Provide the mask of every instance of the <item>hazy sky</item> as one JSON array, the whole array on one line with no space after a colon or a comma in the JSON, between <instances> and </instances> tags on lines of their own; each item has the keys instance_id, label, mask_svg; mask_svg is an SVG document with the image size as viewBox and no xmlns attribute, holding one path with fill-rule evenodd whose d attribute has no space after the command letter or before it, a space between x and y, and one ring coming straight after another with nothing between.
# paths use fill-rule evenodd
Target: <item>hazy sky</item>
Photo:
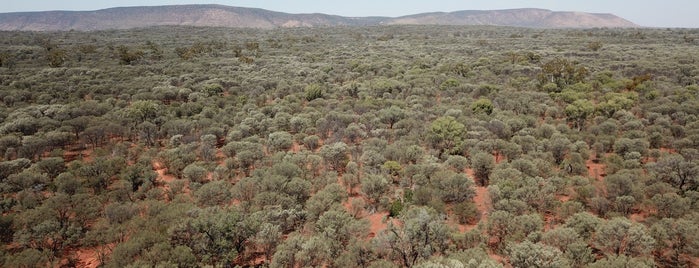
<instances>
[{"instance_id":1,"label":"hazy sky","mask_svg":"<svg viewBox=\"0 0 699 268\"><path fill-rule=\"evenodd\" d=\"M346 16L397 16L434 11L478 10L519 8L532 7L549 9L557 11L579 11L601 13L613 13L643 26L660 27L682 27L699 28L699 0L433 0L429 1L407 0L295 0L213 0L207 1L185 0L1 0L0 12L38 11L53 10L93 10L119 6L163 5L178 4L204 4L213 3L234 6L255 7L290 13L323 13Z\"/></svg>"}]
</instances>

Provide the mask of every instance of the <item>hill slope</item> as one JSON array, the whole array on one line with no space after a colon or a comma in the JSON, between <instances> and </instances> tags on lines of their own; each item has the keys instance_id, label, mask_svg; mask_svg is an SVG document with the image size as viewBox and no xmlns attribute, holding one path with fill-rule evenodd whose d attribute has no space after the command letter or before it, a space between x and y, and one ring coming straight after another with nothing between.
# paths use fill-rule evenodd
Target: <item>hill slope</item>
<instances>
[{"instance_id":1,"label":"hill slope","mask_svg":"<svg viewBox=\"0 0 699 268\"><path fill-rule=\"evenodd\" d=\"M493 25L547 28L629 27L639 27L622 18L609 14L596 14L576 12L557 12L539 9L522 9L487 11L461 11L446 13L425 13L395 18L383 17L346 17L323 14L292 14L253 8L234 7L219 5L176 5L171 6L137 7L122 7L91 11L61 11L0 13L0 30L18 30L41 31L124 29L168 25L193 26L243 27L254 28L298 27L340 26L348 26L390 24L476 25Z\"/></svg>"},{"instance_id":2,"label":"hill slope","mask_svg":"<svg viewBox=\"0 0 699 268\"><path fill-rule=\"evenodd\" d=\"M604 14L577 12L559 12L542 9L511 9L507 10L475 11L466 11L427 13L405 16L393 19L387 23L392 24L455 25L489 25L512 26L539 28L582 28L605 27L617 27L626 28L639 26L629 21L617 16L610 14Z\"/></svg>"}]
</instances>

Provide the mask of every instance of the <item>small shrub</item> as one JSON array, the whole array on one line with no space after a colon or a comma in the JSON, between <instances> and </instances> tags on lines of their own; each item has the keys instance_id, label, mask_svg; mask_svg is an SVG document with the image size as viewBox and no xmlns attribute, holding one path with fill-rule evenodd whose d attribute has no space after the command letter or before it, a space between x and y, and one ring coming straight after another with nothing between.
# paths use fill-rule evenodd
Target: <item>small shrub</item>
<instances>
[{"instance_id":1,"label":"small shrub","mask_svg":"<svg viewBox=\"0 0 699 268\"><path fill-rule=\"evenodd\" d=\"M469 201L466 201L455 204L453 208L453 212L457 220L461 224L473 224L477 222L480 218L479 212L476 206L473 202Z\"/></svg>"}]
</instances>

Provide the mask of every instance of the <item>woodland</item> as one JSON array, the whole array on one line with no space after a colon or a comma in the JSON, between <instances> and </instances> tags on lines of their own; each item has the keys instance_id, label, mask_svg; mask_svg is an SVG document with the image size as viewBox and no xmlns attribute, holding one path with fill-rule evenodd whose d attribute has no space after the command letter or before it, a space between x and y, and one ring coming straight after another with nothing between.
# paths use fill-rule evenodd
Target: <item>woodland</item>
<instances>
[{"instance_id":1,"label":"woodland","mask_svg":"<svg viewBox=\"0 0 699 268\"><path fill-rule=\"evenodd\" d=\"M424 268L559 267L698 267L699 259L699 29L536 29L482 26L373 26L367 27L282 28L269 30L195 27L165 27L84 32L0 32L0 267L420 267Z\"/></svg>"}]
</instances>

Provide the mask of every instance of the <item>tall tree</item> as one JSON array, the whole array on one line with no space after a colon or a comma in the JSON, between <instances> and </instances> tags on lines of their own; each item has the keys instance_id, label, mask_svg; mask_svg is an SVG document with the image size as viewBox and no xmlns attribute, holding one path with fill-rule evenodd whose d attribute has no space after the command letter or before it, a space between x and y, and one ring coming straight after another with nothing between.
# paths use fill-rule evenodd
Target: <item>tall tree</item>
<instances>
[{"instance_id":1,"label":"tall tree","mask_svg":"<svg viewBox=\"0 0 699 268\"><path fill-rule=\"evenodd\" d=\"M471 161L471 166L474 172L474 176L476 180L478 185L482 186L486 186L489 184L490 176L491 172L495 166L495 160L493 155L483 152L479 152L474 154Z\"/></svg>"},{"instance_id":2,"label":"tall tree","mask_svg":"<svg viewBox=\"0 0 699 268\"><path fill-rule=\"evenodd\" d=\"M393 257L406 267L413 267L419 260L426 259L436 253L442 253L446 250L449 239L449 230L447 226L434 209L423 207L416 207L408 210L401 214L399 218L399 223L388 222L388 226L377 238L379 243L391 251Z\"/></svg>"},{"instance_id":3,"label":"tall tree","mask_svg":"<svg viewBox=\"0 0 699 268\"><path fill-rule=\"evenodd\" d=\"M585 121L591 116L592 116L595 110L594 104L588 100L582 99L577 100L565 107L565 113L569 121L573 123L575 128L579 130L583 129L585 125Z\"/></svg>"},{"instance_id":4,"label":"tall tree","mask_svg":"<svg viewBox=\"0 0 699 268\"><path fill-rule=\"evenodd\" d=\"M598 227L596 231L594 245L605 253L609 254L633 256L643 256L651 251L656 241L650 236L646 227L641 224L633 222L625 218L618 217L605 222Z\"/></svg>"},{"instance_id":5,"label":"tall tree","mask_svg":"<svg viewBox=\"0 0 699 268\"><path fill-rule=\"evenodd\" d=\"M562 252L557 248L538 243L533 243L529 241L524 241L524 242L512 245L508 247L508 254L510 258L510 262L513 267L530 267L547 268L570 267L568 260L564 257Z\"/></svg>"},{"instance_id":6,"label":"tall tree","mask_svg":"<svg viewBox=\"0 0 699 268\"><path fill-rule=\"evenodd\" d=\"M441 157L444 152L453 153L459 148L466 130L465 126L454 118L450 116L444 116L434 120L430 126L430 138L434 147L439 150L439 156Z\"/></svg>"},{"instance_id":7,"label":"tall tree","mask_svg":"<svg viewBox=\"0 0 699 268\"><path fill-rule=\"evenodd\" d=\"M380 121L383 123L387 124L389 129L393 129L394 124L396 123L407 116L407 115L406 111L396 106L392 106L389 108L385 108L378 111L378 116Z\"/></svg>"},{"instance_id":8,"label":"tall tree","mask_svg":"<svg viewBox=\"0 0 699 268\"><path fill-rule=\"evenodd\" d=\"M660 179L674 186L681 191L695 190L699 190L699 166L694 162L688 160L683 156L679 154L670 154L662 156L655 164L649 165L651 170L655 171L655 176Z\"/></svg>"},{"instance_id":9,"label":"tall tree","mask_svg":"<svg viewBox=\"0 0 699 268\"><path fill-rule=\"evenodd\" d=\"M665 218L654 224L651 228L651 234L657 242L654 256L658 258L660 263L675 267L692 266L692 256L696 257L699 252L699 226L696 222L684 219L671 219Z\"/></svg>"},{"instance_id":10,"label":"tall tree","mask_svg":"<svg viewBox=\"0 0 699 268\"><path fill-rule=\"evenodd\" d=\"M342 171L350 160L347 153L348 147L345 143L341 142L336 142L336 143L325 145L320 148L320 153L323 157L328 165L332 168L338 171Z\"/></svg>"}]
</instances>

